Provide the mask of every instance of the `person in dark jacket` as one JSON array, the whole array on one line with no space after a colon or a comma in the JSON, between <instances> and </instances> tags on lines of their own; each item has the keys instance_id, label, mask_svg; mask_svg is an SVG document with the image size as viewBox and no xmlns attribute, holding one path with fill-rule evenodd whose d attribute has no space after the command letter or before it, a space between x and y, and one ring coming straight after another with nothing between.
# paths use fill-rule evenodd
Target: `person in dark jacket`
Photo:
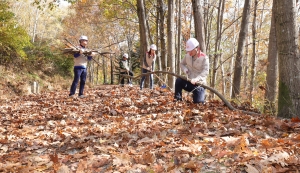
<instances>
[{"instance_id":1,"label":"person in dark jacket","mask_svg":"<svg viewBox=\"0 0 300 173\"><path fill-rule=\"evenodd\" d=\"M94 52L89 55L85 55L84 52L86 51L86 47L88 43L88 37L83 35L79 38L79 46L76 48L79 49L79 52L74 54L74 77L70 90L69 97L74 97L79 80L80 80L79 94L79 98L83 98L84 96L84 89L86 81L87 73L87 61L88 61L92 60L92 56L96 55L95 54Z\"/></svg>"},{"instance_id":2,"label":"person in dark jacket","mask_svg":"<svg viewBox=\"0 0 300 173\"><path fill-rule=\"evenodd\" d=\"M124 54L123 55L123 56L119 63L120 65L120 74L123 74L132 76L134 75L132 71L130 71L128 59L128 54L126 53ZM121 84L122 88L124 86L125 78L123 77L121 77ZM132 86L132 80L129 78L127 78L129 86Z\"/></svg>"}]
</instances>

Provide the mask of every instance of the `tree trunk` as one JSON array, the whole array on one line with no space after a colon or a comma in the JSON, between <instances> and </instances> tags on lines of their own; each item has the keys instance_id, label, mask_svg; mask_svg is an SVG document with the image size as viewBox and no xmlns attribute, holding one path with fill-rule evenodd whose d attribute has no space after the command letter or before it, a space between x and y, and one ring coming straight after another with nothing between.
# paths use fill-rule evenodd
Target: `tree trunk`
<instances>
[{"instance_id":1,"label":"tree trunk","mask_svg":"<svg viewBox=\"0 0 300 173\"><path fill-rule=\"evenodd\" d=\"M161 46L159 51L160 53L161 63L161 67L163 71L167 71L167 66L166 49L165 33L164 26L165 18L165 14L164 1L162 0L157 0L159 1L158 5L159 17L160 21L159 22L159 29L160 33L159 36ZM163 81L166 82L168 82L167 81ZM165 78L163 79L165 80Z\"/></svg>"},{"instance_id":2,"label":"tree trunk","mask_svg":"<svg viewBox=\"0 0 300 173\"><path fill-rule=\"evenodd\" d=\"M296 1L292 0L273 0L276 8L274 12L277 42L278 53L279 67L279 85L278 108L278 116L286 118L296 117L300 117L300 94L299 90L300 82L300 66L298 36L298 32L296 24Z\"/></svg>"},{"instance_id":3,"label":"tree trunk","mask_svg":"<svg viewBox=\"0 0 300 173\"><path fill-rule=\"evenodd\" d=\"M39 13L39 9L37 7L36 10L33 26L32 31L32 41L34 44L37 33L37 27L40 15Z\"/></svg>"},{"instance_id":4,"label":"tree trunk","mask_svg":"<svg viewBox=\"0 0 300 173\"><path fill-rule=\"evenodd\" d=\"M178 23L177 27L178 25L177 44L177 50L176 48L177 52L177 56L176 61L177 59L176 67L177 71L176 72L177 74L181 74L180 65L179 66L181 59L181 50L182 52L181 45L181 40L182 42L181 35L181 3L182 5L181 0L178 0Z\"/></svg>"},{"instance_id":5,"label":"tree trunk","mask_svg":"<svg viewBox=\"0 0 300 173\"><path fill-rule=\"evenodd\" d=\"M114 64L113 58L111 54L109 55L110 59L111 71L111 79L110 84L113 85L114 83L114 75L113 70L115 69Z\"/></svg>"},{"instance_id":6,"label":"tree trunk","mask_svg":"<svg viewBox=\"0 0 300 173\"><path fill-rule=\"evenodd\" d=\"M145 56L146 51L147 53L147 48L149 44L148 41L148 33L146 23L145 13L144 0L138 0L137 3L137 10L139 22L140 40L140 63L143 64L143 59Z\"/></svg>"},{"instance_id":7,"label":"tree trunk","mask_svg":"<svg viewBox=\"0 0 300 173\"><path fill-rule=\"evenodd\" d=\"M160 45L159 47L160 30L159 26L160 20L159 5L159 0L157 0L157 4L156 17L157 15L156 20L156 45L159 50ZM158 67L157 70L162 71L161 60L160 50L159 52L158 50L157 54L157 58L156 62Z\"/></svg>"},{"instance_id":8,"label":"tree trunk","mask_svg":"<svg viewBox=\"0 0 300 173\"><path fill-rule=\"evenodd\" d=\"M249 81L248 80L248 74L249 66L248 62L249 52L249 46L246 46L245 54L243 58L243 77L244 95L247 96L248 96L247 90ZM249 45L249 39L251 38L247 37L246 38L246 45Z\"/></svg>"},{"instance_id":9,"label":"tree trunk","mask_svg":"<svg viewBox=\"0 0 300 173\"><path fill-rule=\"evenodd\" d=\"M274 114L276 110L275 106L275 102L277 90L277 86L278 66L278 55L276 41L275 23L274 18L274 11L277 7L274 7L275 3L273 3L270 32L269 37L268 56L268 62L266 76L265 97L265 101L264 112Z\"/></svg>"},{"instance_id":10,"label":"tree trunk","mask_svg":"<svg viewBox=\"0 0 300 173\"><path fill-rule=\"evenodd\" d=\"M256 34L256 26L257 14L257 10L258 0L254 0L254 10L252 26L252 51L251 68L251 76L250 80L249 95L249 100L252 105L253 99L253 97L254 81L256 73L256 39L257 41Z\"/></svg>"},{"instance_id":11,"label":"tree trunk","mask_svg":"<svg viewBox=\"0 0 300 173\"><path fill-rule=\"evenodd\" d=\"M250 12L250 8L251 0L245 0L245 2L243 12L241 25L241 29L239 35L238 46L237 53L235 61L235 65L233 81L232 96L232 98L236 98L240 93L240 87L242 71L242 62L243 54L245 43L248 27Z\"/></svg>"},{"instance_id":12,"label":"tree trunk","mask_svg":"<svg viewBox=\"0 0 300 173\"><path fill-rule=\"evenodd\" d=\"M195 37L199 42L201 51L205 53L206 53L205 35L204 30L203 17L201 4L201 0L192 0L193 11L194 15L195 31Z\"/></svg>"},{"instance_id":13,"label":"tree trunk","mask_svg":"<svg viewBox=\"0 0 300 173\"><path fill-rule=\"evenodd\" d=\"M175 25L174 18L174 14L175 0L168 0L168 17L167 26L168 32L167 36L168 42L168 67L170 68L169 72L174 73L175 71L175 40L174 23ZM168 77L168 86L172 89L174 88L175 82L175 77L170 75Z\"/></svg>"},{"instance_id":14,"label":"tree trunk","mask_svg":"<svg viewBox=\"0 0 300 173\"><path fill-rule=\"evenodd\" d=\"M104 56L102 56L102 60L103 68L102 66L103 74L103 84L107 84L107 74L106 61Z\"/></svg>"},{"instance_id":15,"label":"tree trunk","mask_svg":"<svg viewBox=\"0 0 300 173\"><path fill-rule=\"evenodd\" d=\"M222 30L223 16L225 4L225 0L219 0L218 12L216 13L218 14L217 19L217 29L215 44L215 53L214 58L212 64L213 64L211 72L212 73L211 82L211 87L215 88L215 86L217 78L217 73L218 63L220 59L221 55L220 47L221 43L221 34ZM214 93L211 93L211 94L210 98L214 99Z\"/></svg>"}]
</instances>

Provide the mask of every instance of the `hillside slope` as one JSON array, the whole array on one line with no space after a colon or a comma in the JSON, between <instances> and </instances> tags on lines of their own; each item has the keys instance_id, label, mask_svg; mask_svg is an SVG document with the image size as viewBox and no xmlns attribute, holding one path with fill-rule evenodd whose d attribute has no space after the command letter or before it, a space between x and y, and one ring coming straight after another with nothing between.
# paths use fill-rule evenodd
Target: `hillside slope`
<instances>
[{"instance_id":1,"label":"hillside slope","mask_svg":"<svg viewBox=\"0 0 300 173\"><path fill-rule=\"evenodd\" d=\"M19 96L30 95L28 94L38 93L56 90L56 91L63 90L68 90L71 84L72 80L71 78L62 77L58 75L53 75L45 71L33 71L29 72L25 70L17 70L7 69L3 66L0 66L0 99L8 99L13 98ZM37 86L34 91L33 86ZM36 85L33 83L36 82Z\"/></svg>"}]
</instances>

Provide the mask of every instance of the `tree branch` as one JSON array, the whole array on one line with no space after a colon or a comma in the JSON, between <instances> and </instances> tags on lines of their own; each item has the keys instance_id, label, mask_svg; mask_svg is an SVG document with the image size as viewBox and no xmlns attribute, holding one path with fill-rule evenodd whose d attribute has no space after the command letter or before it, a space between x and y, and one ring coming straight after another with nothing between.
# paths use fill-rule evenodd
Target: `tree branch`
<instances>
[{"instance_id":1,"label":"tree branch","mask_svg":"<svg viewBox=\"0 0 300 173\"><path fill-rule=\"evenodd\" d=\"M235 111L241 111L243 113L251 115L262 115L260 114L255 112L251 112L237 109L232 106L228 100L226 100L226 98L216 90L213 88L206 85L204 85L200 83L197 83L195 84L209 90L217 95L225 104L230 110ZM119 75L127 78L131 78L135 80L136 80L142 77L140 76L146 76L152 74L159 74L159 73L171 75L182 79L190 82L192 80L190 79L189 79L185 76L178 75L174 73L163 71L156 71L152 72L144 73L142 74L134 77L128 76L130 75L121 74Z\"/></svg>"}]
</instances>

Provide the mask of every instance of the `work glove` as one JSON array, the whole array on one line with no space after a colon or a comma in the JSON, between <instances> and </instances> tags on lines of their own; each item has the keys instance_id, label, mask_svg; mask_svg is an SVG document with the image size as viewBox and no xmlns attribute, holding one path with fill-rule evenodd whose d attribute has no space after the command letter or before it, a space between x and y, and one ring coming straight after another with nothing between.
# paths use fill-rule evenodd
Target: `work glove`
<instances>
[{"instance_id":1,"label":"work glove","mask_svg":"<svg viewBox=\"0 0 300 173\"><path fill-rule=\"evenodd\" d=\"M84 53L84 49L79 49L79 53L82 54Z\"/></svg>"},{"instance_id":2,"label":"work glove","mask_svg":"<svg viewBox=\"0 0 300 173\"><path fill-rule=\"evenodd\" d=\"M149 67L147 67L147 70L151 71L151 68Z\"/></svg>"},{"instance_id":3,"label":"work glove","mask_svg":"<svg viewBox=\"0 0 300 173\"><path fill-rule=\"evenodd\" d=\"M195 79L191 79L191 82L194 86L198 81L198 80L194 78Z\"/></svg>"},{"instance_id":4,"label":"work glove","mask_svg":"<svg viewBox=\"0 0 300 173\"><path fill-rule=\"evenodd\" d=\"M95 52L91 52L91 56L95 56L97 54Z\"/></svg>"}]
</instances>

